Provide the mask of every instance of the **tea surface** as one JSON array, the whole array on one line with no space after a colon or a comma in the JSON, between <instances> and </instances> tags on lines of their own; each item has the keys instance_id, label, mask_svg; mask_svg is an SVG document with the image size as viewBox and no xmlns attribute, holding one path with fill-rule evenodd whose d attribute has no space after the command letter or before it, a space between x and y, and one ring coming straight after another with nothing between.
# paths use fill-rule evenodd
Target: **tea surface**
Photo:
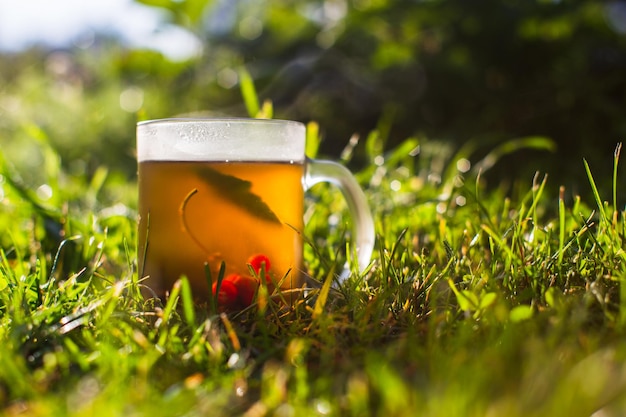
<instances>
[{"instance_id":1,"label":"tea surface","mask_svg":"<svg viewBox=\"0 0 626 417\"><path fill-rule=\"evenodd\" d=\"M213 278L217 277L221 261L225 262L227 274L249 274L248 262L251 256L262 254L270 258L272 278L276 283L286 277L280 287L289 288L297 285L302 258L302 240L300 234L303 228L303 164L253 162L204 162L148 161L139 163L139 277L148 277L144 283L161 297L182 274L188 276L196 299L207 301L210 292L205 275L205 263L209 265Z\"/></svg>"}]
</instances>

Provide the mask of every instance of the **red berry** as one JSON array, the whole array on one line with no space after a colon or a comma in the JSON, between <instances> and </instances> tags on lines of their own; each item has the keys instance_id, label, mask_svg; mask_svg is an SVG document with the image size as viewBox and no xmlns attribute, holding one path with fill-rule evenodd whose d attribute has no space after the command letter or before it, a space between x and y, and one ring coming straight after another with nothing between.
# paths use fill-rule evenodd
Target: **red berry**
<instances>
[{"instance_id":1,"label":"red berry","mask_svg":"<svg viewBox=\"0 0 626 417\"><path fill-rule=\"evenodd\" d=\"M250 264L257 275L260 275L263 267L266 273L270 270L271 264L269 258L265 255L261 254L257 254L249 258L248 263Z\"/></svg>"},{"instance_id":2,"label":"red berry","mask_svg":"<svg viewBox=\"0 0 626 417\"><path fill-rule=\"evenodd\" d=\"M241 276L236 274L232 274L236 276L232 280L238 291L239 302L243 308L247 307L251 305L254 300L255 295L258 288L259 284L258 280L252 277L248 276Z\"/></svg>"},{"instance_id":3,"label":"red berry","mask_svg":"<svg viewBox=\"0 0 626 417\"><path fill-rule=\"evenodd\" d=\"M217 302L220 307L230 308L236 305L238 301L238 289L232 281L231 275L222 280L219 292L217 295ZM217 291L217 283L214 283L212 290L214 296Z\"/></svg>"}]
</instances>

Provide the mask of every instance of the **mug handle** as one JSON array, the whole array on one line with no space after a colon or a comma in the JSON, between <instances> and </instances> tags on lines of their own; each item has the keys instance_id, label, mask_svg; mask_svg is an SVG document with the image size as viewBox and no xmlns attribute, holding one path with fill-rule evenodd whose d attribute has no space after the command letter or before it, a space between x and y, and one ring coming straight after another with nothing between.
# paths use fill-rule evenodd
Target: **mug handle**
<instances>
[{"instance_id":1,"label":"mug handle","mask_svg":"<svg viewBox=\"0 0 626 417\"><path fill-rule=\"evenodd\" d=\"M353 221L354 240L358 262L359 272L363 272L369 265L374 247L375 237L374 222L365 195L351 172L341 164L326 160L318 160L307 158L304 182L305 191L321 182L327 182L337 186L343 194ZM347 268L340 276L340 281L345 280L350 272Z\"/></svg>"}]
</instances>

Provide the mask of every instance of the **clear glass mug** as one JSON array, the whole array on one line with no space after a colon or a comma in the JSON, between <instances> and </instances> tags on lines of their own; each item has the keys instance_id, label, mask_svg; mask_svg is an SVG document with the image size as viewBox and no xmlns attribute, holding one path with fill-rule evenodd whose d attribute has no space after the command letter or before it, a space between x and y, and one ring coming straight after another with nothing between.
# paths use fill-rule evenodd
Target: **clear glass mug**
<instances>
[{"instance_id":1,"label":"clear glass mug","mask_svg":"<svg viewBox=\"0 0 626 417\"><path fill-rule=\"evenodd\" d=\"M234 118L230 119L166 119L141 122L137 126L137 149L139 192L139 276L150 294L162 297L182 275L188 278L195 300L202 302L215 293L223 309L238 309L247 307L263 278L271 289L294 289L302 287L304 275L302 271L304 191L316 183L329 182L338 186L346 199L354 227L354 241L360 269L364 269L369 263L374 243L374 226L365 196L352 175L345 167L334 162L308 159L305 155L305 126L297 121ZM222 263L225 267L221 287L210 288L210 282L219 276Z\"/></svg>"}]
</instances>

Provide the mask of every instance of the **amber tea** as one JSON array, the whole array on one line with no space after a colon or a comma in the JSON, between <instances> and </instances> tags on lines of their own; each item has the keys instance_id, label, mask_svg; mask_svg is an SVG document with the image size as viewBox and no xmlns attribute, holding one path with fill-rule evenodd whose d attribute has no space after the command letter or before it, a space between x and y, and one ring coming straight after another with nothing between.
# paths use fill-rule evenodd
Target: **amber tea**
<instances>
[{"instance_id":1,"label":"amber tea","mask_svg":"<svg viewBox=\"0 0 626 417\"><path fill-rule=\"evenodd\" d=\"M297 286L302 263L303 195L303 165L298 163L165 161L145 161L139 163L139 189L140 213L139 236L140 275L148 277L148 285L161 297L181 275L187 276L196 298L206 300L212 292L207 283L205 264L209 267L212 277L218 276L220 266L224 261L226 268L225 276L250 276L250 261L262 254L268 261L263 271L256 271L265 275L270 287L277 284L287 289Z\"/></svg>"}]
</instances>

